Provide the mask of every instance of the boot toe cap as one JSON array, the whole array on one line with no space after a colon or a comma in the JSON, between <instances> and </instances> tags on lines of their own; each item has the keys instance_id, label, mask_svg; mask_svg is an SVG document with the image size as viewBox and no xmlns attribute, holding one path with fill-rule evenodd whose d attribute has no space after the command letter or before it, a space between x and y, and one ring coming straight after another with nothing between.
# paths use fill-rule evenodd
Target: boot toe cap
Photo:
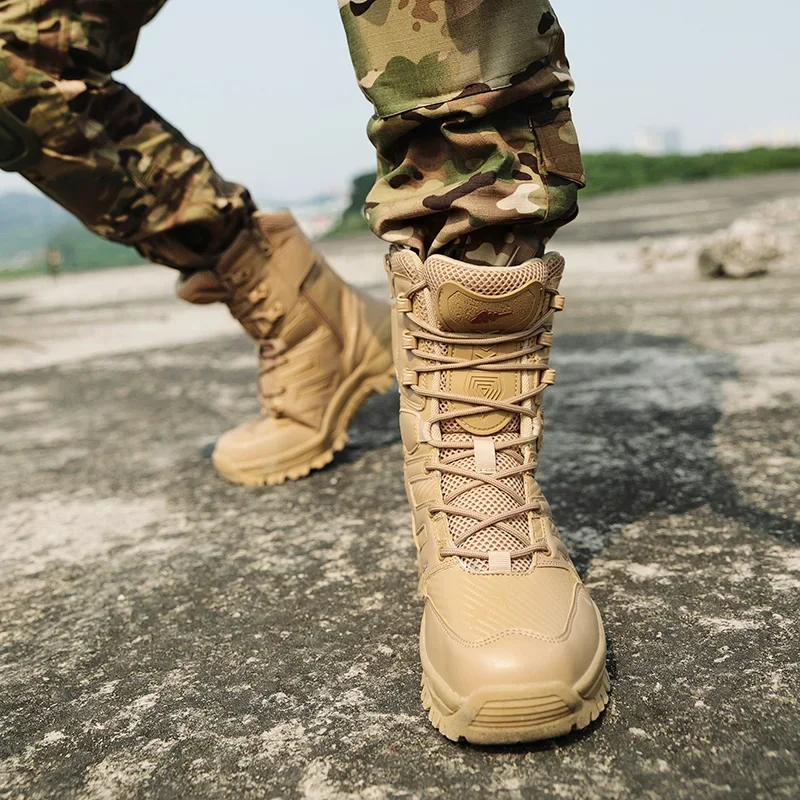
<instances>
[{"instance_id":1,"label":"boot toe cap","mask_svg":"<svg viewBox=\"0 0 800 800\"><path fill-rule=\"evenodd\" d=\"M218 439L214 451L214 460L217 464L223 462L239 469L247 469L255 467L278 466L289 457L312 442L317 432L306 426L288 419L276 418L263 418L249 421L225 433Z\"/></svg>"},{"instance_id":2,"label":"boot toe cap","mask_svg":"<svg viewBox=\"0 0 800 800\"><path fill-rule=\"evenodd\" d=\"M500 576L480 575L467 577L461 596L450 594L447 601L435 590L428 595L421 634L423 661L445 690L462 699L490 687L526 687L559 684L572 688L579 687L604 666L605 638L598 610L580 581L568 570L540 570L524 576ZM480 595L481 580L488 582Z\"/></svg>"}]
</instances>

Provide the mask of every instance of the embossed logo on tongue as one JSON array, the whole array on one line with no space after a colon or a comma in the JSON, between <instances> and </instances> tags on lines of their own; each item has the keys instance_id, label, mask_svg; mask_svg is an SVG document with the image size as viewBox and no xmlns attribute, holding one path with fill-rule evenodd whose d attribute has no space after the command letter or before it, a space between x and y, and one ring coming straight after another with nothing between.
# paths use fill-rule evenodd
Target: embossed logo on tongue
<instances>
[{"instance_id":1,"label":"embossed logo on tongue","mask_svg":"<svg viewBox=\"0 0 800 800\"><path fill-rule=\"evenodd\" d=\"M456 332L511 332L523 330L531 326L545 311L546 295L544 286L536 281L531 281L515 291L501 295L489 295L478 293L456 282L446 282L439 287L436 298L437 308L440 319L447 329Z\"/></svg>"},{"instance_id":2,"label":"embossed logo on tongue","mask_svg":"<svg viewBox=\"0 0 800 800\"><path fill-rule=\"evenodd\" d=\"M501 317L513 314L513 311L493 311L485 309L477 314L469 323L473 325L481 325L490 323L495 321Z\"/></svg>"},{"instance_id":3,"label":"embossed logo on tongue","mask_svg":"<svg viewBox=\"0 0 800 800\"><path fill-rule=\"evenodd\" d=\"M484 401L507 401L521 393L520 373L513 371L492 371L476 369L466 370L453 370L448 377L448 389L456 394L474 398L473 402L450 401L449 410L468 410L477 405L482 405ZM457 423L461 428L471 434L482 436L491 435L504 429L512 419L512 415L502 410L493 410L488 412L457 418ZM472 345L453 345L451 353L457 358L470 361L487 358L500 354L512 354L517 348L516 343L505 343L486 348Z\"/></svg>"}]
</instances>

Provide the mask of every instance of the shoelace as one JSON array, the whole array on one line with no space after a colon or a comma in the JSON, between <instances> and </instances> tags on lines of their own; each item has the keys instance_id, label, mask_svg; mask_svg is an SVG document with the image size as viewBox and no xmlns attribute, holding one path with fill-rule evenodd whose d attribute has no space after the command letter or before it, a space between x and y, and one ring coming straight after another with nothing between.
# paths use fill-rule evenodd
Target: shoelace
<instances>
[{"instance_id":1,"label":"shoelace","mask_svg":"<svg viewBox=\"0 0 800 800\"><path fill-rule=\"evenodd\" d=\"M258 276L254 276L248 269L243 269L227 275L226 286L232 298L228 304L233 315L244 323L254 326L258 336L262 337L259 343L259 361L258 382L259 400L263 415L279 417L284 411L278 398L285 393L285 387L270 384L264 377L288 361L284 356L286 345L281 339L266 338L274 326L285 315L285 310L279 302L267 303L271 292L265 281Z\"/></svg>"},{"instance_id":2,"label":"shoelace","mask_svg":"<svg viewBox=\"0 0 800 800\"><path fill-rule=\"evenodd\" d=\"M283 407L278 398L287 392L284 386L270 383L266 376L271 373L277 368L287 363L288 359L283 355L287 348L282 339L272 339L261 343L259 349L258 391L262 415L280 417L283 412Z\"/></svg>"},{"instance_id":3,"label":"shoelace","mask_svg":"<svg viewBox=\"0 0 800 800\"><path fill-rule=\"evenodd\" d=\"M535 429L533 434L495 443L496 451L507 450L518 465L489 475L453 463L465 458L463 452L446 457L427 467L426 472L438 472L464 478L471 482L443 497L443 504L430 507L430 514L458 515L473 520L475 524L453 539L453 546L440 549L441 558L454 556L466 559L489 559L489 552L462 547L472 536L484 529L495 527L512 536L522 547L509 553L512 559L527 557L536 552L546 552L550 549L546 543L535 543L505 522L519 515L540 512L540 503L529 503L512 487L502 482L506 478L536 471L537 460L527 461L517 452L538 440L540 431ZM425 388L415 382L409 387L419 396L446 402L466 404L471 407L432 415L421 432L428 444L439 450L473 450L474 444L471 439L449 440L434 438L432 428L436 423L498 411L530 418L536 421L537 410L521 405L544 392L548 384L540 382L537 387L504 401L485 398L479 401L473 396ZM469 360L413 348L413 356L431 363L414 368L417 374L469 369L492 371L513 371L546 372L549 368L546 363L508 363L524 358L544 349L545 345L537 343L506 353L497 354L484 359ZM488 337L442 331L411 312L407 312L408 318L419 328L412 335L417 339L447 345L474 345L485 347L533 339L549 331L554 313L552 309L532 327L522 331ZM492 515L483 515L454 503L458 497L483 485L490 485L507 495L516 505L507 511ZM406 296L410 299L428 284L421 280L407 289Z\"/></svg>"}]
</instances>

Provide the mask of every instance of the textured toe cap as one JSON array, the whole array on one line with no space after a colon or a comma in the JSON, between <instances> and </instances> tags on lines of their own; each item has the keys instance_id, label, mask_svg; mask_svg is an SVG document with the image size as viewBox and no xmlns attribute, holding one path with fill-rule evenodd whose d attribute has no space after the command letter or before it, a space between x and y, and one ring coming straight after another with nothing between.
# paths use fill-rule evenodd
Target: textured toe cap
<instances>
[{"instance_id":1,"label":"textured toe cap","mask_svg":"<svg viewBox=\"0 0 800 800\"><path fill-rule=\"evenodd\" d=\"M462 698L488 686L528 685L558 681L573 687L593 668L605 646L603 629L596 607L577 577L569 569L539 568L526 575L492 575L467 573L459 567L443 571L432 577L426 591L427 600L422 631L423 658L431 670Z\"/></svg>"},{"instance_id":2,"label":"textured toe cap","mask_svg":"<svg viewBox=\"0 0 800 800\"><path fill-rule=\"evenodd\" d=\"M319 433L308 427L289 419L279 418L265 418L250 421L222 435L217 441L214 453L214 458L220 458L230 463L244 466L253 463L280 463L287 455L309 443Z\"/></svg>"}]
</instances>

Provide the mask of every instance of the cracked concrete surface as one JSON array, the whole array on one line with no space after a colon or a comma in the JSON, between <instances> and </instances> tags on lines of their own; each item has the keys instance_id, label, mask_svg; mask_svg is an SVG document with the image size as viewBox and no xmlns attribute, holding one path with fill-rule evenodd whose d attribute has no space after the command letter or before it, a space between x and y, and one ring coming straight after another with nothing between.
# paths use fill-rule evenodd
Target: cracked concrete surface
<instances>
[{"instance_id":1,"label":"cracked concrete surface","mask_svg":"<svg viewBox=\"0 0 800 800\"><path fill-rule=\"evenodd\" d=\"M688 273L637 274L625 261L626 245L567 244L564 248L575 268L563 286L569 304L557 323L554 361L559 380L547 397L547 435L540 476L577 563L606 618L614 693L607 713L587 731L553 743L493 749L452 744L435 733L420 708L416 634L420 614L392 394L371 400L353 425L350 445L332 466L297 484L256 491L230 486L215 475L208 458L216 435L256 411L250 347L218 309L183 310L168 297L170 274L148 268L0 285L0 798L364 798L755 798L796 797L800 766L798 611L800 592L800 268L747 282L698 282ZM374 245L349 243L333 249L340 264L351 252L362 284L383 285Z\"/></svg>"}]
</instances>

